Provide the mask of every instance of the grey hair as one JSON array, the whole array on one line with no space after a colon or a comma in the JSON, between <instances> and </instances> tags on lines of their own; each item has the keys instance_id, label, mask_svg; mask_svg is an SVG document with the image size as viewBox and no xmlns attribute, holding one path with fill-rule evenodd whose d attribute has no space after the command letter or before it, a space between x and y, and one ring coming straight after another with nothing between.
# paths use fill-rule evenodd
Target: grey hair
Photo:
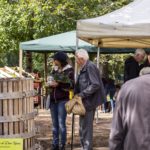
<instances>
[{"instance_id":1,"label":"grey hair","mask_svg":"<svg viewBox=\"0 0 150 150\"><path fill-rule=\"evenodd\" d=\"M136 49L135 54L135 55L139 54L145 56L146 54L144 49Z\"/></svg>"},{"instance_id":2,"label":"grey hair","mask_svg":"<svg viewBox=\"0 0 150 150\"><path fill-rule=\"evenodd\" d=\"M85 60L89 60L89 56L88 52L84 49L80 49L76 51L76 55L80 56L79 57L84 59Z\"/></svg>"},{"instance_id":3,"label":"grey hair","mask_svg":"<svg viewBox=\"0 0 150 150\"><path fill-rule=\"evenodd\" d=\"M144 67L140 72L139 76L140 75L141 76L146 74L150 74L150 67Z\"/></svg>"}]
</instances>

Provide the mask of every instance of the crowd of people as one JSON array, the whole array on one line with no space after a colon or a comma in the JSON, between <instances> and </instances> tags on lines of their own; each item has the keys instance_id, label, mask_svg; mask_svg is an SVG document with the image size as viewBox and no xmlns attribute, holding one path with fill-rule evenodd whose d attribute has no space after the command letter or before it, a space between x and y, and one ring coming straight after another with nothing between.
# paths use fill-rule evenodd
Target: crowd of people
<instances>
[{"instance_id":1,"label":"crowd of people","mask_svg":"<svg viewBox=\"0 0 150 150\"><path fill-rule=\"evenodd\" d=\"M108 111L107 102L107 96L109 95L111 110L109 111L114 112L112 126L110 136L110 150L148 150L149 130L150 116L148 115L149 111L149 103L150 96L149 92L150 88L150 76L148 75L150 72L147 68L150 67L150 53L147 53L147 57L146 61L144 61L146 54L143 49L137 49L134 56L129 57L125 62L124 77L124 83L122 87L119 85L115 85L115 81L113 79L109 79L101 78L100 72L94 63L89 60L89 56L86 50L81 49L76 51L75 55L75 59L78 66L79 70L77 78L75 83L74 74L74 70L72 66L68 63L68 57L66 53L62 52L58 52L54 54L53 58L54 66L50 76L51 77L47 84L50 89L51 89L49 95L50 103L48 103L50 110L52 119L53 129L53 135L52 150L65 150L66 140L66 119L67 113L65 105L70 99L70 91L74 91L74 95L80 97L82 100L83 105L86 111L85 115L81 115L79 118L80 134L80 139L81 145L83 150L92 150L93 146L93 123L95 111L98 106L101 105L103 106L103 111L106 112ZM142 75L139 77L137 76Z\"/></svg>"}]
</instances>

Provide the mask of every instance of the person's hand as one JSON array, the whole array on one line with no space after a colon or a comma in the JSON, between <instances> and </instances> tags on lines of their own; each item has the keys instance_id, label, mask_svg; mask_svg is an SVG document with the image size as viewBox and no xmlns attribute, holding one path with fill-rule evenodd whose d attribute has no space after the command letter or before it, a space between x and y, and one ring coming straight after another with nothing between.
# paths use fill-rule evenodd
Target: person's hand
<instances>
[{"instance_id":1,"label":"person's hand","mask_svg":"<svg viewBox=\"0 0 150 150\"><path fill-rule=\"evenodd\" d=\"M54 88L58 86L58 82L54 81L53 81L49 84L51 85L49 86Z\"/></svg>"}]
</instances>

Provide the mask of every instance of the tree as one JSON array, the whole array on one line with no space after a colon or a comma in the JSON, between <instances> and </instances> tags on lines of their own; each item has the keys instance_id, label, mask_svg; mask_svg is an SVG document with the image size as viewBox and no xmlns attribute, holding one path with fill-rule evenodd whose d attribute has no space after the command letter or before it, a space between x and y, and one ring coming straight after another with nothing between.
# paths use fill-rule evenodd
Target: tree
<instances>
[{"instance_id":1,"label":"tree","mask_svg":"<svg viewBox=\"0 0 150 150\"><path fill-rule=\"evenodd\" d=\"M14 1L14 0L8 1L10 0L1 0L0 3L0 36L0 66L8 65L9 66L13 66L18 65L18 61L19 43L23 41L31 40L64 32L76 29L76 20L87 18L96 17L105 14L121 7L132 1L130 0L77 0L79 1L73 0L18 0ZM39 63L34 58L34 64ZM36 55L36 57L43 57L40 55ZM42 61L42 58L37 59Z\"/></svg>"}]
</instances>

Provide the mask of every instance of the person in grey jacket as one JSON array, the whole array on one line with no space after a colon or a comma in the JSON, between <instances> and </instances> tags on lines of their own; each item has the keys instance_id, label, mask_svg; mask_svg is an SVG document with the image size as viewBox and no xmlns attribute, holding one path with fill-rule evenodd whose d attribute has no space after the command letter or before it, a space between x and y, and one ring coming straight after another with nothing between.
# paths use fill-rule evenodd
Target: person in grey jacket
<instances>
[{"instance_id":1,"label":"person in grey jacket","mask_svg":"<svg viewBox=\"0 0 150 150\"><path fill-rule=\"evenodd\" d=\"M150 150L150 74L147 74L131 80L125 83L121 89L117 98L117 103L115 111L113 118L111 131L110 136L110 143L109 141L110 150Z\"/></svg>"},{"instance_id":2,"label":"person in grey jacket","mask_svg":"<svg viewBox=\"0 0 150 150\"><path fill-rule=\"evenodd\" d=\"M93 140L93 126L94 114L97 106L103 103L104 99L106 98L105 95L103 84L101 79L99 70L98 69L95 64L90 61L89 60L89 56L86 50L82 49L76 51L76 61L80 68L80 73L79 73L75 87L75 94L76 94L82 98L82 101L84 106L86 110L86 114L84 116L80 116L80 139L83 150L92 150L93 146L92 144Z\"/></svg>"}]
</instances>

